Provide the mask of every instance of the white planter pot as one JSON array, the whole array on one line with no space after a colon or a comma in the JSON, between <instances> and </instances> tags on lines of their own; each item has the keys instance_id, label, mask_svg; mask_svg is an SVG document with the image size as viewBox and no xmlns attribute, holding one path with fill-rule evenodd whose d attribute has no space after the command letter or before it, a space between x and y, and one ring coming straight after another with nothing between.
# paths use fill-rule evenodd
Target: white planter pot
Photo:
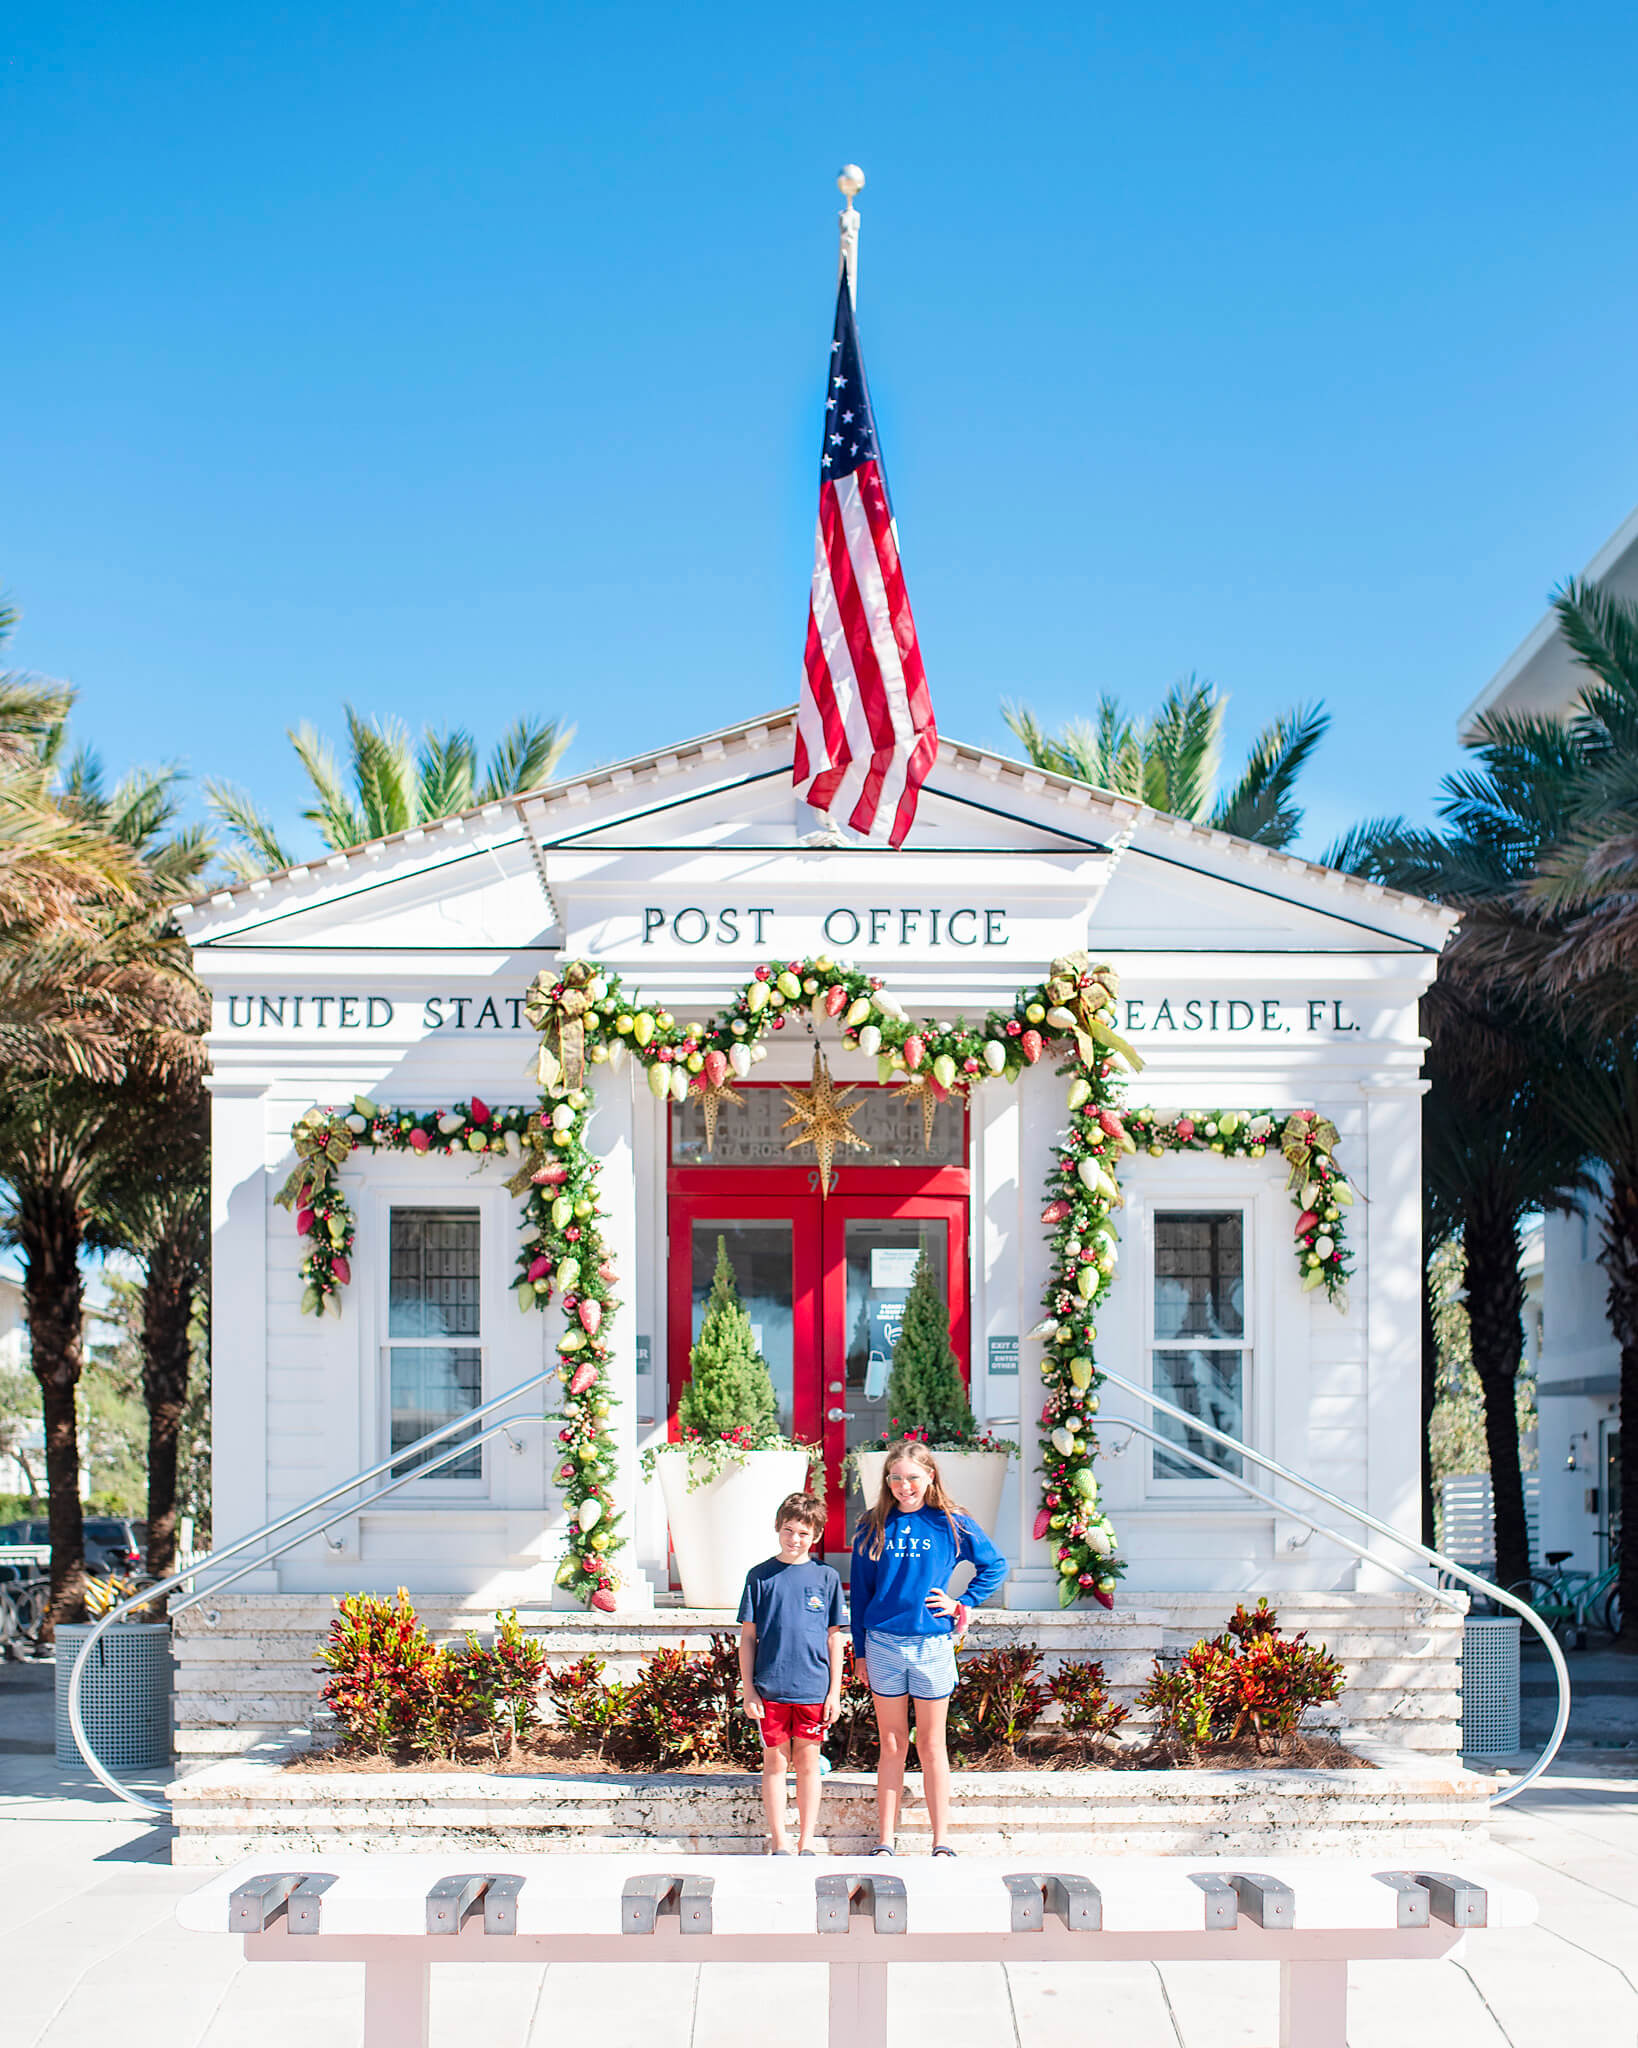
<instances>
[{"instance_id":1,"label":"white planter pot","mask_svg":"<svg viewBox=\"0 0 1638 2048\"><path fill-rule=\"evenodd\" d=\"M934 1452L944 1489L994 1541L1011 1454L1003 1452ZM859 1455L861 1490L867 1509L879 1497L889 1453L870 1452ZM972 1575L972 1567L962 1564L952 1576L951 1590L959 1595Z\"/></svg>"},{"instance_id":2,"label":"white planter pot","mask_svg":"<svg viewBox=\"0 0 1638 2048\"><path fill-rule=\"evenodd\" d=\"M696 1461L676 1452L660 1455L657 1466L686 1606L737 1610L747 1570L776 1553L775 1515L781 1501L789 1494L805 1490L809 1466L806 1452L764 1450L747 1454L743 1463L728 1463L713 1481L689 1491L690 1468Z\"/></svg>"}]
</instances>

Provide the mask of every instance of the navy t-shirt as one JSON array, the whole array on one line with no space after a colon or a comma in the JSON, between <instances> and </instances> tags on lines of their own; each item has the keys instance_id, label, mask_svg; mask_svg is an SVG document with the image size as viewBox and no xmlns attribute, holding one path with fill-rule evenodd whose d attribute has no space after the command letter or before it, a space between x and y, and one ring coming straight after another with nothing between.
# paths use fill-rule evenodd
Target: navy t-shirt
<instances>
[{"instance_id":1,"label":"navy t-shirt","mask_svg":"<svg viewBox=\"0 0 1638 2048\"><path fill-rule=\"evenodd\" d=\"M785 1564L777 1555L748 1571L738 1613L739 1622L751 1621L757 1629L753 1673L757 1693L781 1703L819 1704L829 1692L828 1629L847 1625L842 1584L835 1568L810 1560L800 1564Z\"/></svg>"}]
</instances>

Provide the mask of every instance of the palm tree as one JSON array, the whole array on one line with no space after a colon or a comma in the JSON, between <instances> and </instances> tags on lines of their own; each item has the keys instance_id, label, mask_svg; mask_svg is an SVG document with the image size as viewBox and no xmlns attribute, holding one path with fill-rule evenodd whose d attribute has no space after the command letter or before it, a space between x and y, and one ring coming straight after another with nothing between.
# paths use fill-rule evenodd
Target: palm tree
<instances>
[{"instance_id":1,"label":"palm tree","mask_svg":"<svg viewBox=\"0 0 1638 2048\"><path fill-rule=\"evenodd\" d=\"M518 719L495 745L480 781L476 743L464 729L439 732L427 727L417 744L398 719L366 720L346 705L349 762L345 776L330 744L305 722L288 735L312 786L313 800L301 815L318 829L327 847L334 852L535 788L547 781L573 739L574 728L552 720ZM231 869L246 880L296 864L269 820L245 793L223 781L206 781L206 797L237 843L224 856Z\"/></svg>"},{"instance_id":2,"label":"palm tree","mask_svg":"<svg viewBox=\"0 0 1638 2048\"><path fill-rule=\"evenodd\" d=\"M135 1255L143 1268L137 1336L143 1394L148 1416L147 1485L147 1568L157 1578L168 1577L175 1567L179 1451L188 1399L193 1349L191 1327L208 1266L209 1116L207 1098L198 1073L182 1072L134 1091L134 1117L145 1135L140 1150L125 1150L99 1191L92 1237Z\"/></svg>"},{"instance_id":3,"label":"palm tree","mask_svg":"<svg viewBox=\"0 0 1638 2048\"><path fill-rule=\"evenodd\" d=\"M1069 721L1056 736L1047 734L1029 707L1004 701L1001 715L1034 766L1139 800L1158 810L1279 849L1289 844L1301 829L1302 811L1293 801L1296 779L1331 723L1322 706L1300 706L1263 729L1255 739L1237 784L1219 795L1217 787L1227 702L1210 683L1191 675L1172 687L1152 718L1131 718L1112 695L1101 696L1093 719Z\"/></svg>"},{"instance_id":4,"label":"palm tree","mask_svg":"<svg viewBox=\"0 0 1638 2048\"><path fill-rule=\"evenodd\" d=\"M1571 582L1554 599L1563 636L1589 674L1570 718L1491 716L1479 721L1475 747L1480 767L1446 779L1441 811L1451 827L1448 848L1393 821L1378 821L1382 879L1428 876L1421 886L1463 909L1463 928L1441 963L1440 982L1465 990L1477 1010L1504 1010L1553 1023L1565 1044L1541 1091L1544 1109L1570 1136L1601 1186L1607 1315L1621 1356L1621 1485L1623 1501L1638 1499L1638 1195L1638 676L1638 607L1599 587ZM1638 1514L1623 1515L1617 1546L1624 1649L1638 1654ZM1432 876L1446 850L1453 857L1443 891Z\"/></svg>"},{"instance_id":5,"label":"palm tree","mask_svg":"<svg viewBox=\"0 0 1638 2048\"><path fill-rule=\"evenodd\" d=\"M10 1197L3 1228L22 1253L31 1360L42 1394L52 1553L49 1630L83 1611L83 1532L80 1506L77 1392L84 1365L82 1250L105 1233L104 1214L118 1187L131 1181L134 1162L157 1151L148 1126L156 1100L185 1092L203 1070L207 1008L169 909L193 883L213 850L203 832L173 830L177 801L174 772L136 773L106 792L94 757L83 752L64 765L62 719L37 736L30 777L86 844L106 841L119 886L111 890L87 886L72 894L60 925L43 915L16 920L0 950L0 986L28 990L43 981L59 990L67 1029L80 1029L91 1039L92 1055L60 1060L52 1034L37 1031L0 1066L0 1180Z\"/></svg>"}]
</instances>

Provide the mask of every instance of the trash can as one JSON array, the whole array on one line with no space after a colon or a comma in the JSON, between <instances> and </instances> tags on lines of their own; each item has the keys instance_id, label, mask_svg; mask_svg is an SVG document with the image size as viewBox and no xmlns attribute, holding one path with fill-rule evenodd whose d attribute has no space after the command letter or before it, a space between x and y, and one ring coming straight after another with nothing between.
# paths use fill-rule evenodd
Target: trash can
<instances>
[{"instance_id":1,"label":"trash can","mask_svg":"<svg viewBox=\"0 0 1638 2048\"><path fill-rule=\"evenodd\" d=\"M118 1622L104 1632L90 1654L80 1688L80 1713L91 1749L109 1771L154 1769L168 1766L172 1755L171 1722L172 1666L169 1623ZM71 1729L68 1711L69 1683L75 1661L94 1625L72 1624L57 1627L55 1646L55 1752L58 1763L74 1766L82 1761Z\"/></svg>"},{"instance_id":2,"label":"trash can","mask_svg":"<svg viewBox=\"0 0 1638 2048\"><path fill-rule=\"evenodd\" d=\"M1465 1622L1462 1661L1462 1751L1471 1755L1501 1755L1515 1753L1520 1747L1520 1619L1515 1616L1468 1616Z\"/></svg>"}]
</instances>

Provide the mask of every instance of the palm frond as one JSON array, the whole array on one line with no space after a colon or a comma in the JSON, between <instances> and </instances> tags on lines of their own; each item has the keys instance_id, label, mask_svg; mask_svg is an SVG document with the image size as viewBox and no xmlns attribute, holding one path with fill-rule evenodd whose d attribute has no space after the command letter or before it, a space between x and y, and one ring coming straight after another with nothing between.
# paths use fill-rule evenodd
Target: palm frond
<instances>
[{"instance_id":1,"label":"palm frond","mask_svg":"<svg viewBox=\"0 0 1638 2048\"><path fill-rule=\"evenodd\" d=\"M1296 707L1257 734L1238 784L1219 798L1211 815L1213 827L1278 849L1288 846L1300 830L1303 813L1293 800L1297 778L1329 728L1331 719L1321 704Z\"/></svg>"},{"instance_id":2,"label":"palm frond","mask_svg":"<svg viewBox=\"0 0 1638 2048\"><path fill-rule=\"evenodd\" d=\"M1404 817L1382 815L1359 822L1329 844L1319 857L1319 865L1369 880L1386 881L1384 867L1392 868L1399 858L1401 850L1413 836L1413 829Z\"/></svg>"},{"instance_id":3,"label":"palm frond","mask_svg":"<svg viewBox=\"0 0 1638 2048\"><path fill-rule=\"evenodd\" d=\"M335 852L359 845L372 836L368 819L346 794L333 748L306 722L287 735L312 783L315 800L301 815L318 827L327 845Z\"/></svg>"},{"instance_id":4,"label":"palm frond","mask_svg":"<svg viewBox=\"0 0 1638 2048\"><path fill-rule=\"evenodd\" d=\"M418 804L416 762L408 730L398 718L365 720L349 705L344 707L356 804L349 806L356 835L344 843L350 845L404 831L427 816ZM342 842L332 839L331 844L340 850Z\"/></svg>"},{"instance_id":5,"label":"palm frond","mask_svg":"<svg viewBox=\"0 0 1638 2048\"><path fill-rule=\"evenodd\" d=\"M1152 719L1136 727L1134 737L1143 762L1143 799L1157 810L1188 819L1202 819L1209 808L1218 768L1225 705L1212 684L1192 674L1172 686Z\"/></svg>"},{"instance_id":6,"label":"palm frond","mask_svg":"<svg viewBox=\"0 0 1638 2048\"><path fill-rule=\"evenodd\" d=\"M208 806L227 827L236 844L222 851L224 863L241 878L248 880L297 865L278 838L275 828L249 795L228 782L212 778L202 784Z\"/></svg>"},{"instance_id":7,"label":"palm frond","mask_svg":"<svg viewBox=\"0 0 1638 2048\"><path fill-rule=\"evenodd\" d=\"M1638 605L1597 582L1588 583L1572 577L1552 596L1561 634L1576 659L1611 690L1638 698Z\"/></svg>"},{"instance_id":8,"label":"palm frond","mask_svg":"<svg viewBox=\"0 0 1638 2048\"><path fill-rule=\"evenodd\" d=\"M553 719L537 720L522 717L509 727L492 749L484 779L476 794L477 803L486 803L535 789L550 781L573 740L576 728Z\"/></svg>"},{"instance_id":9,"label":"palm frond","mask_svg":"<svg viewBox=\"0 0 1638 2048\"><path fill-rule=\"evenodd\" d=\"M450 816L473 805L478 750L470 734L461 727L442 733L429 728L423 734L416 763L419 815L428 820Z\"/></svg>"}]
</instances>

